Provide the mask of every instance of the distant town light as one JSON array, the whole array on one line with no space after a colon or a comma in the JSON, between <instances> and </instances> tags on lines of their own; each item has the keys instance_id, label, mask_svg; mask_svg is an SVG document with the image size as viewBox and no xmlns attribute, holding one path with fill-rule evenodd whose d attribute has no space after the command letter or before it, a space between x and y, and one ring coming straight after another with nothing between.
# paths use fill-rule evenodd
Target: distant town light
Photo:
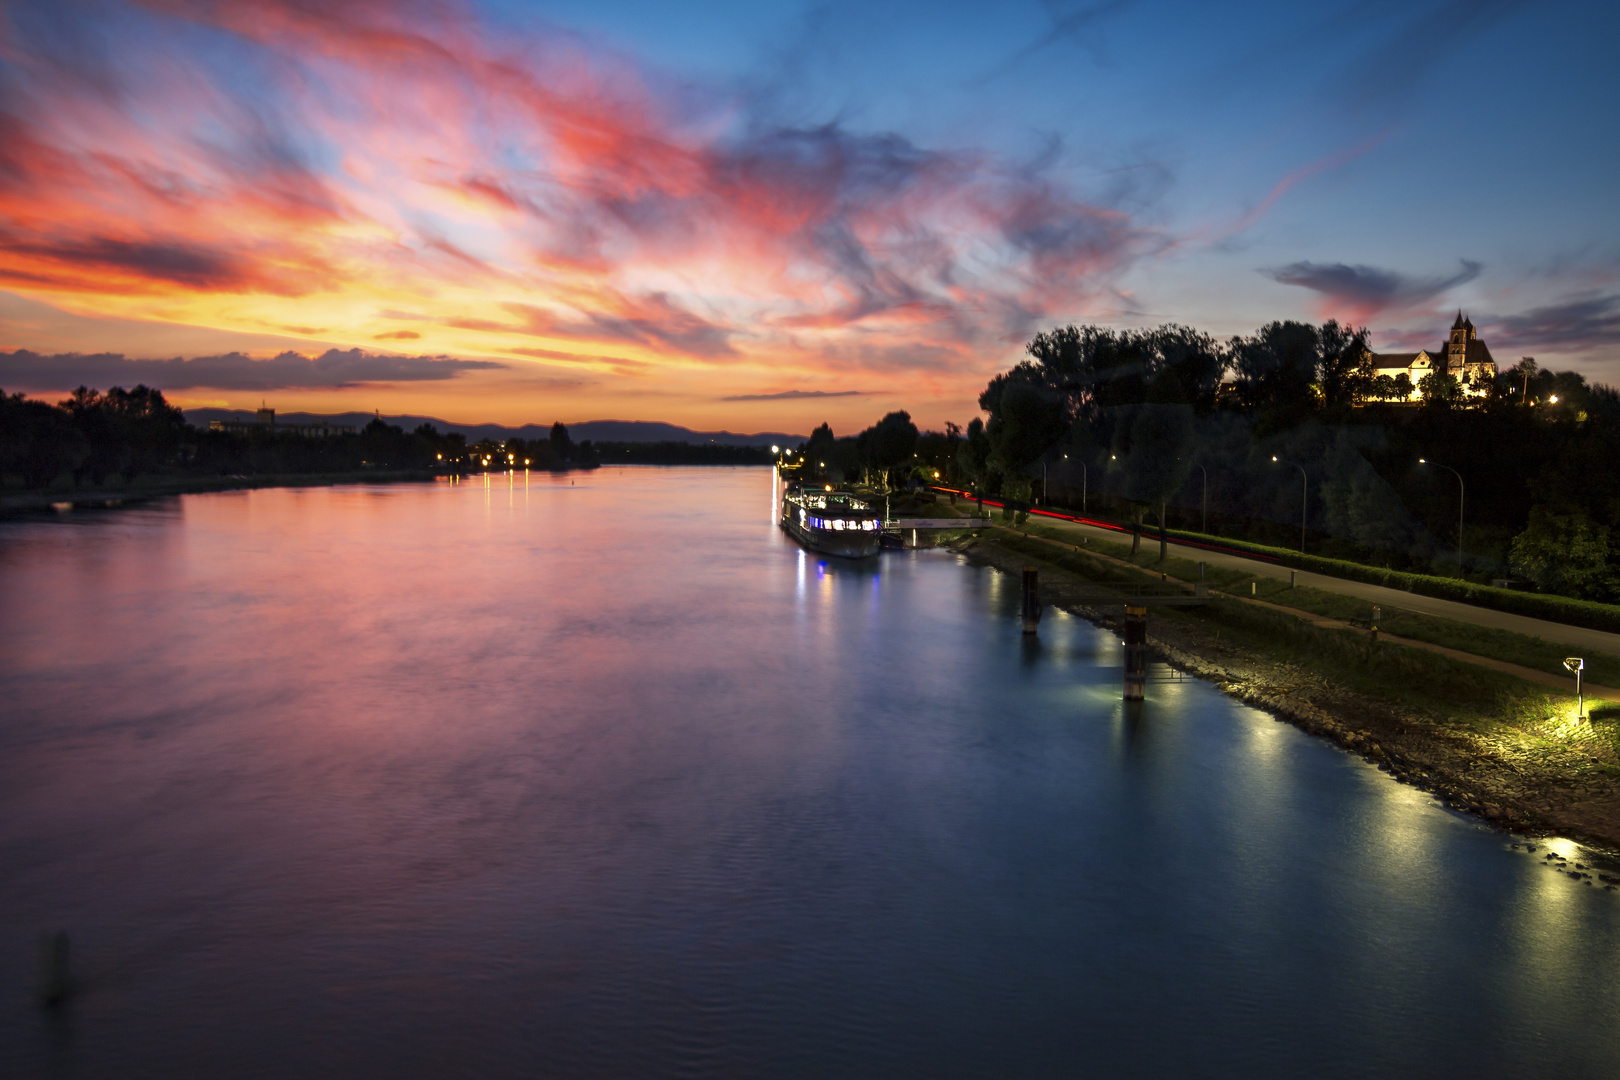
<instances>
[{"instance_id":1,"label":"distant town light","mask_svg":"<svg viewBox=\"0 0 1620 1080\"><path fill-rule=\"evenodd\" d=\"M1558 399L1557 395L1552 395L1549 399L1549 403L1557 403Z\"/></svg>"},{"instance_id":2,"label":"distant town light","mask_svg":"<svg viewBox=\"0 0 1620 1080\"><path fill-rule=\"evenodd\" d=\"M771 447L771 451L774 455L779 452L779 447L774 444Z\"/></svg>"}]
</instances>

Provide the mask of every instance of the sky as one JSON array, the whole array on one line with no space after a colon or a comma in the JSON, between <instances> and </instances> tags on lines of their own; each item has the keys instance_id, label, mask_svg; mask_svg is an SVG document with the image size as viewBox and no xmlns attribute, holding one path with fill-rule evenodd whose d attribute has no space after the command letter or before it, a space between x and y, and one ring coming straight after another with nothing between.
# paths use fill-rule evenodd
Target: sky
<instances>
[{"instance_id":1,"label":"sky","mask_svg":"<svg viewBox=\"0 0 1620 1080\"><path fill-rule=\"evenodd\" d=\"M853 432L902 407L927 428L972 419L986 380L1015 363L1034 332L1072 322L1131 328L1176 321L1226 338L1279 319L1350 321L1387 352L1439 346L1457 310L1466 310L1503 368L1523 357L1620 384L1620 64L1620 8L1606 3L1431 0L1207 4L1155 0L849 3L454 0L6 0L0 21L0 388L48 397L80 385L156 385L180 406L430 414L461 423L657 419L703 429Z\"/></svg>"}]
</instances>

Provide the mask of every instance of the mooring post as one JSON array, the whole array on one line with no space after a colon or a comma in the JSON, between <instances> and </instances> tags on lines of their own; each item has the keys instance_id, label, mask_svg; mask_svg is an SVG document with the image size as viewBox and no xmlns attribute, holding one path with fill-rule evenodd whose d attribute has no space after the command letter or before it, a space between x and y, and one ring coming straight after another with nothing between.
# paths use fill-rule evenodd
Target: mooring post
<instances>
[{"instance_id":1,"label":"mooring post","mask_svg":"<svg viewBox=\"0 0 1620 1080\"><path fill-rule=\"evenodd\" d=\"M47 933L41 934L39 942L39 973L38 996L43 1004L53 1007L61 1005L74 992L69 965L70 942L66 930L59 930L53 934Z\"/></svg>"},{"instance_id":2,"label":"mooring post","mask_svg":"<svg viewBox=\"0 0 1620 1080\"><path fill-rule=\"evenodd\" d=\"M1124 629L1124 650L1125 656L1123 697L1125 701L1143 701L1145 697L1147 654L1146 634L1147 610L1145 606L1127 606L1125 610Z\"/></svg>"},{"instance_id":3,"label":"mooring post","mask_svg":"<svg viewBox=\"0 0 1620 1080\"><path fill-rule=\"evenodd\" d=\"M1022 603L1021 612L1023 633L1027 635L1035 634L1042 611L1039 599L1038 568L1031 566L1024 566L1022 574Z\"/></svg>"}]
</instances>

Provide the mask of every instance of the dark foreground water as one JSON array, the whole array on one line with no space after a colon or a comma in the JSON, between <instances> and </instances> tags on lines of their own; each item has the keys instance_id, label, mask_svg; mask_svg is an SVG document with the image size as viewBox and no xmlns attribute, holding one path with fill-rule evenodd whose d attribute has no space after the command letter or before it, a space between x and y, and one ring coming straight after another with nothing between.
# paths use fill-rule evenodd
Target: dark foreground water
<instances>
[{"instance_id":1,"label":"dark foreground water","mask_svg":"<svg viewBox=\"0 0 1620 1080\"><path fill-rule=\"evenodd\" d=\"M1620 897L1575 882L1372 768L1195 682L1156 682L1140 712L1122 709L1117 639L1057 614L1028 649L1017 632L1015 582L944 553L891 553L866 565L821 565L774 529L769 471L606 469L582 478L495 477L458 484L197 495L147 508L0 527L0 1077L1039 1076L1613 1076L1620 1072ZM67 927L84 992L57 1016L34 1006L37 933Z\"/></svg>"}]
</instances>

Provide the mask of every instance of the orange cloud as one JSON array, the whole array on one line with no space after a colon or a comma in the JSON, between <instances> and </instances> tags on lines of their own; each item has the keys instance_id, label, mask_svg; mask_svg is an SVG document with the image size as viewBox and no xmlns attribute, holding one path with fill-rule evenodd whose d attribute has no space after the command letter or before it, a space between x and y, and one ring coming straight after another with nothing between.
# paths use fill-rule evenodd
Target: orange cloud
<instances>
[{"instance_id":1,"label":"orange cloud","mask_svg":"<svg viewBox=\"0 0 1620 1080\"><path fill-rule=\"evenodd\" d=\"M151 0L82 12L89 44L30 34L16 19L0 47L6 62L0 106L0 285L81 314L112 315L237 331L266 326L324 327L322 337L346 345L408 339L437 354L513 356L594 365L619 378L665 377L713 401L831 371L898 377L962 399L1040 318L1074 314L1157 239L1122 210L1081 200L1059 182L979 153L929 150L894 134L773 126L724 95L672 91L655 72L561 34L492 37L469 10L439 3L273 0Z\"/></svg>"}]
</instances>

